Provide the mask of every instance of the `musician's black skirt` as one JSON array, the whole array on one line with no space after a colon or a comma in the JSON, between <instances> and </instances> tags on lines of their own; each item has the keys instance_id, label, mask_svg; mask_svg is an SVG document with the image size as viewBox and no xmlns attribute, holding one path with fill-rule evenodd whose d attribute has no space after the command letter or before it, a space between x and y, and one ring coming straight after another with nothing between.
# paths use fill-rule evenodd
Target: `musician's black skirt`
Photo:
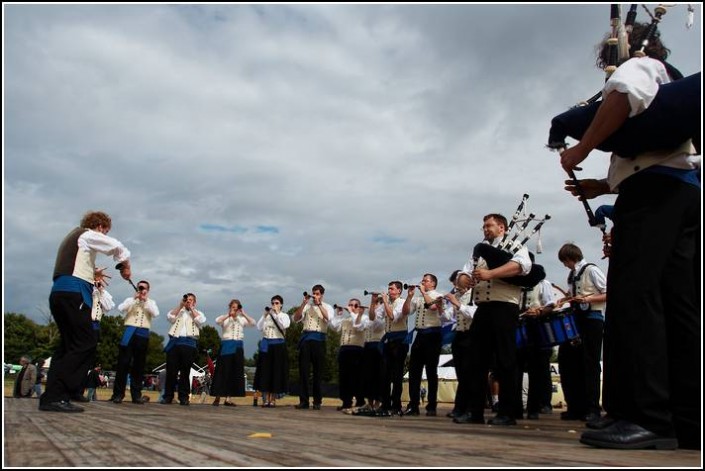
<instances>
[{"instance_id":1,"label":"musician's black skirt","mask_svg":"<svg viewBox=\"0 0 705 471\"><path fill-rule=\"evenodd\" d=\"M214 375L210 392L211 396L221 396L225 397L230 396L245 396L244 352L242 348L238 348L233 354L219 356L215 368Z\"/></svg>"},{"instance_id":2,"label":"musician's black skirt","mask_svg":"<svg viewBox=\"0 0 705 471\"><path fill-rule=\"evenodd\" d=\"M288 383L289 367L287 347L285 343L269 345L267 353L259 352L258 355L257 368L255 378L255 389L259 391L274 393L284 393L288 392Z\"/></svg>"}]
</instances>

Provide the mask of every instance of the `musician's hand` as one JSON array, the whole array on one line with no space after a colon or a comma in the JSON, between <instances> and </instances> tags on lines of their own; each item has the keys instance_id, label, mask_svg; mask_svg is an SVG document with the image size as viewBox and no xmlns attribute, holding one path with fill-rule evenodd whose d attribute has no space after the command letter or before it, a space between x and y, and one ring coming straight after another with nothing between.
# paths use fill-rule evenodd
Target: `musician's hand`
<instances>
[{"instance_id":1,"label":"musician's hand","mask_svg":"<svg viewBox=\"0 0 705 471\"><path fill-rule=\"evenodd\" d=\"M541 309L539 308L530 308L525 311L524 316L529 317L536 317L541 314Z\"/></svg>"},{"instance_id":2,"label":"musician's hand","mask_svg":"<svg viewBox=\"0 0 705 471\"><path fill-rule=\"evenodd\" d=\"M586 149L579 143L573 147L568 148L561 152L560 157L560 161L561 165L565 171L569 173L572 171L582 162L588 157L590 151Z\"/></svg>"},{"instance_id":3,"label":"musician's hand","mask_svg":"<svg viewBox=\"0 0 705 471\"><path fill-rule=\"evenodd\" d=\"M131 278L131 267L128 259L123 262L121 262L120 267L120 273L121 277L125 280L130 280Z\"/></svg>"},{"instance_id":4,"label":"musician's hand","mask_svg":"<svg viewBox=\"0 0 705 471\"><path fill-rule=\"evenodd\" d=\"M486 269L475 269L472 273L473 279L477 281L488 281L491 279L491 275L490 270Z\"/></svg>"},{"instance_id":5,"label":"musician's hand","mask_svg":"<svg viewBox=\"0 0 705 471\"><path fill-rule=\"evenodd\" d=\"M586 199L592 199L598 196L610 193L609 185L604 180L590 179L584 179L582 180L577 180L577 184L572 180L565 180L565 185L567 185L563 188L581 200Z\"/></svg>"}]
</instances>

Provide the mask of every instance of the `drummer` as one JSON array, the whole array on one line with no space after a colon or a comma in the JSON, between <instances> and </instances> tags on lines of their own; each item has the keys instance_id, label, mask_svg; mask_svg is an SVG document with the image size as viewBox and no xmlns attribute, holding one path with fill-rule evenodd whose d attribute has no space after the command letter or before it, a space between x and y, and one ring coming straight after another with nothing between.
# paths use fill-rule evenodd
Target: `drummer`
<instances>
[{"instance_id":1,"label":"drummer","mask_svg":"<svg viewBox=\"0 0 705 471\"><path fill-rule=\"evenodd\" d=\"M600 419L600 364L603 334L605 305L607 300L606 287L606 278L602 270L593 263L586 262L579 247L571 243L566 243L559 249L558 258L570 271L568 282L570 289L569 297L559 301L558 306L564 302L570 302L581 341L577 343L567 343L559 346L558 361L562 387L568 410L561 413L561 420L581 420L591 423Z\"/></svg>"}]
</instances>

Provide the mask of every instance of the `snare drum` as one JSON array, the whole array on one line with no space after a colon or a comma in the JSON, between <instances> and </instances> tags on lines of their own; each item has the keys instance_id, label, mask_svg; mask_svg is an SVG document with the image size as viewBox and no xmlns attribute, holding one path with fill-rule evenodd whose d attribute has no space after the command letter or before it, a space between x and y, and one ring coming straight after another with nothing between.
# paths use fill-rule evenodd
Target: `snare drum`
<instances>
[{"instance_id":1,"label":"snare drum","mask_svg":"<svg viewBox=\"0 0 705 471\"><path fill-rule=\"evenodd\" d=\"M530 345L529 332L526 320L520 317L519 323L516 329L516 343L517 349L525 348Z\"/></svg>"},{"instance_id":2,"label":"snare drum","mask_svg":"<svg viewBox=\"0 0 705 471\"><path fill-rule=\"evenodd\" d=\"M575 320L574 314L571 308L560 310L544 316L540 317L534 325L538 332L536 338L539 347L544 348L548 348L570 342L579 341L580 337Z\"/></svg>"}]
</instances>

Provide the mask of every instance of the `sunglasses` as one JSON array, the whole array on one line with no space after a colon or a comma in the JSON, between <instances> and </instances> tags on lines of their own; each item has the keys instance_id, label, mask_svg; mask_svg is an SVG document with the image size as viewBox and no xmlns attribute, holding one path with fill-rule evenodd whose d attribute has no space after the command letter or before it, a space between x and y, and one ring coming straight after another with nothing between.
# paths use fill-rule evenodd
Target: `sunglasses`
<instances>
[{"instance_id":1,"label":"sunglasses","mask_svg":"<svg viewBox=\"0 0 705 471\"><path fill-rule=\"evenodd\" d=\"M359 307L359 304L350 304L351 307Z\"/></svg>"}]
</instances>

